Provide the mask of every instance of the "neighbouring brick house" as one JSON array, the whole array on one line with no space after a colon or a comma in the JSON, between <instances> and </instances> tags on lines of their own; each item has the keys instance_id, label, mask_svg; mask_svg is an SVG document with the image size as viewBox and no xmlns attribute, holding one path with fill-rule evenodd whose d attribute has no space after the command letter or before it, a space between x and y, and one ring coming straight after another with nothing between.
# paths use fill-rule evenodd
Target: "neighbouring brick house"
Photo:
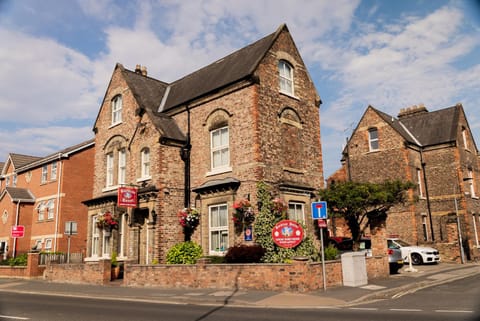
<instances>
[{"instance_id":1,"label":"neighbouring brick house","mask_svg":"<svg viewBox=\"0 0 480 321\"><path fill-rule=\"evenodd\" d=\"M369 105L348 141L343 153L343 167L329 178L329 183L344 180L378 182L388 179L397 179L413 182L418 186L413 195L419 198L417 203L394 207L390 212L387 222L387 234L397 235L413 244L432 244L439 249L443 260L448 261L461 261L457 223L457 213L460 218L460 232L464 247L465 259L479 258L480 220L479 179L480 175L479 164L480 157L461 103L455 106L430 112L422 105L404 109L394 118Z\"/></svg>"},{"instance_id":2,"label":"neighbouring brick house","mask_svg":"<svg viewBox=\"0 0 480 321\"><path fill-rule=\"evenodd\" d=\"M180 209L191 206L200 211L200 223L191 238L202 246L205 255L223 255L229 246L244 242L243 235L235 232L232 216L232 206L235 200L246 198L256 207L257 182L263 181L272 186L274 195L283 198L289 205L289 217L306 222L309 230L314 230L308 210L317 190L323 187L323 178L319 110L321 100L286 25L281 25L277 31L223 58L176 81L168 83L149 77L145 67L138 65L135 71L126 70L120 63L116 65L94 125L96 152L93 197L83 202L88 208L89 219L87 261L94 261L107 258L115 251L119 260L145 264L165 261L167 251L174 245L184 240L177 214ZM118 189L122 186L134 186L137 190L138 203L136 208L118 206ZM119 220L118 228L111 230L99 227L97 223L107 212Z\"/></svg>"},{"instance_id":3,"label":"neighbouring brick house","mask_svg":"<svg viewBox=\"0 0 480 321\"><path fill-rule=\"evenodd\" d=\"M81 253L85 251L86 245L86 234L87 212L81 201L92 196L93 174L94 140L89 140L45 157L39 157L10 153L7 160L3 165L0 177L0 214L2 220L0 224L0 250L2 258L14 257L18 254L25 253L32 249L68 253L68 237L65 233L66 222L76 222L77 233L70 236L70 253ZM12 226L24 226L24 237L16 238L12 237Z\"/></svg>"}]
</instances>

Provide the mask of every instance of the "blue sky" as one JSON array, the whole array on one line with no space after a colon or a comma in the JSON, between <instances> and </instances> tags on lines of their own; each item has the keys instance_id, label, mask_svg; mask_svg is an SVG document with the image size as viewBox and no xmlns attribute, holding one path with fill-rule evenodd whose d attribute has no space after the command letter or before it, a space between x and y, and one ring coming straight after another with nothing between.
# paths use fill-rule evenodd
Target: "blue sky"
<instances>
[{"instance_id":1,"label":"blue sky","mask_svg":"<svg viewBox=\"0 0 480 321\"><path fill-rule=\"evenodd\" d=\"M0 150L0 161L5 161L9 152L44 156L93 137L92 127L115 64L119 62L129 69L134 69L136 64L146 65L150 76L168 82L173 81L275 31L282 23L286 23L300 51L323 102L320 110L321 130L325 178L340 167L341 151L345 140L369 104L395 117L402 108L422 103L431 111L463 103L476 143L480 145L480 1L404 0L400 1L308 0L213 0L193 1L45 0L0 1Z\"/></svg>"}]
</instances>

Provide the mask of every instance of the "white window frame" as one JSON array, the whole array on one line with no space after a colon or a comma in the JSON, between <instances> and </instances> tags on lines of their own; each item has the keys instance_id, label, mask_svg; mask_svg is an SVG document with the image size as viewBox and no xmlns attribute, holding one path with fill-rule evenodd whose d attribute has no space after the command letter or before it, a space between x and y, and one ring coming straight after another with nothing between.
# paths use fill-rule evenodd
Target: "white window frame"
<instances>
[{"instance_id":1,"label":"white window frame","mask_svg":"<svg viewBox=\"0 0 480 321\"><path fill-rule=\"evenodd\" d=\"M120 214L119 220L118 235L118 249L117 253L119 258L125 258L126 256L125 250L126 234L126 225L127 227L126 220L126 215L124 214Z\"/></svg>"},{"instance_id":2,"label":"white window frame","mask_svg":"<svg viewBox=\"0 0 480 321\"><path fill-rule=\"evenodd\" d=\"M110 187L113 186L114 182L114 157L113 153L110 153L106 154L106 187Z\"/></svg>"},{"instance_id":3,"label":"white window frame","mask_svg":"<svg viewBox=\"0 0 480 321\"><path fill-rule=\"evenodd\" d=\"M41 202L40 201L36 208L38 213L38 217L37 220L39 221L43 221L45 218L45 213L46 205L44 201Z\"/></svg>"},{"instance_id":4,"label":"white window frame","mask_svg":"<svg viewBox=\"0 0 480 321\"><path fill-rule=\"evenodd\" d=\"M228 207L226 203L209 206L209 253L212 255L224 255L229 247L228 211ZM213 215L218 212L219 220L214 220ZM222 244L222 239L226 240L226 244ZM213 248L217 243L220 247ZM219 225L223 223L226 225ZM219 217L223 215L223 218ZM218 222L219 224L215 224Z\"/></svg>"},{"instance_id":5,"label":"white window frame","mask_svg":"<svg viewBox=\"0 0 480 321\"><path fill-rule=\"evenodd\" d=\"M417 184L419 192L419 198L420 198L424 199L425 197L423 191L423 187L422 170L418 168L416 169L417 175Z\"/></svg>"},{"instance_id":6,"label":"white window frame","mask_svg":"<svg viewBox=\"0 0 480 321\"><path fill-rule=\"evenodd\" d=\"M55 204L54 200L49 200L48 202L47 200L46 206L45 206L47 210L47 220L55 219L54 218L55 208Z\"/></svg>"},{"instance_id":7,"label":"white window frame","mask_svg":"<svg viewBox=\"0 0 480 321\"><path fill-rule=\"evenodd\" d=\"M17 174L14 174L13 177L12 182L12 186L15 187L16 187L17 183Z\"/></svg>"},{"instance_id":8,"label":"white window frame","mask_svg":"<svg viewBox=\"0 0 480 321\"><path fill-rule=\"evenodd\" d=\"M231 170L230 165L230 158L229 135L229 126L225 126L220 128L215 129L210 132L211 160L211 168L212 172L218 172L227 170ZM216 163L215 155L220 155L220 163ZM218 133L219 140L218 145L215 138Z\"/></svg>"},{"instance_id":9,"label":"white window frame","mask_svg":"<svg viewBox=\"0 0 480 321\"><path fill-rule=\"evenodd\" d=\"M462 130L462 137L464 145L464 148L467 150L469 150L468 137L466 128L463 127Z\"/></svg>"},{"instance_id":10,"label":"white window frame","mask_svg":"<svg viewBox=\"0 0 480 321\"><path fill-rule=\"evenodd\" d=\"M47 182L48 178L48 165L44 165L43 167L42 165L41 181L42 184Z\"/></svg>"},{"instance_id":11,"label":"white window frame","mask_svg":"<svg viewBox=\"0 0 480 321\"><path fill-rule=\"evenodd\" d=\"M284 60L280 60L278 64L279 74L279 82L280 92L289 95L293 96L294 94L294 85L293 70L293 66L286 61Z\"/></svg>"},{"instance_id":12,"label":"white window frame","mask_svg":"<svg viewBox=\"0 0 480 321\"><path fill-rule=\"evenodd\" d=\"M120 149L118 152L118 184L125 184L126 182L126 150L124 149Z\"/></svg>"},{"instance_id":13,"label":"white window frame","mask_svg":"<svg viewBox=\"0 0 480 321\"><path fill-rule=\"evenodd\" d=\"M100 230L97 225L97 216L93 216L92 219L92 233L91 252L91 257L96 258L99 256L100 246Z\"/></svg>"},{"instance_id":14,"label":"white window frame","mask_svg":"<svg viewBox=\"0 0 480 321\"><path fill-rule=\"evenodd\" d=\"M45 239L45 244L44 249L47 250L47 251L52 249L53 244L53 240L54 239L49 238Z\"/></svg>"},{"instance_id":15,"label":"white window frame","mask_svg":"<svg viewBox=\"0 0 480 321\"><path fill-rule=\"evenodd\" d=\"M369 151L375 151L379 150L379 140L378 129L376 128L372 128L368 130L369 147ZM376 137L373 137L373 133L376 133Z\"/></svg>"},{"instance_id":16,"label":"white window frame","mask_svg":"<svg viewBox=\"0 0 480 321\"><path fill-rule=\"evenodd\" d=\"M148 148L144 148L141 152L141 178L146 179L151 177L150 172L150 151Z\"/></svg>"},{"instance_id":17,"label":"white window frame","mask_svg":"<svg viewBox=\"0 0 480 321\"><path fill-rule=\"evenodd\" d=\"M117 95L112 99L111 104L112 116L112 120L111 124L114 125L118 124L122 122L122 107L123 103L121 95Z\"/></svg>"},{"instance_id":18,"label":"white window frame","mask_svg":"<svg viewBox=\"0 0 480 321\"><path fill-rule=\"evenodd\" d=\"M477 216L476 214L472 214L473 228L474 233L475 237L475 243L477 248L480 248L479 237L477 227L477 221L476 223ZM478 218L480 224L480 215L478 215Z\"/></svg>"},{"instance_id":19,"label":"white window frame","mask_svg":"<svg viewBox=\"0 0 480 321\"><path fill-rule=\"evenodd\" d=\"M303 202L289 201L288 204L288 216L290 220L293 220L301 222L305 222L305 205Z\"/></svg>"},{"instance_id":20,"label":"white window frame","mask_svg":"<svg viewBox=\"0 0 480 321\"><path fill-rule=\"evenodd\" d=\"M422 231L424 235L424 240L427 241L429 240L429 231L428 226L427 215L422 213L421 217L422 223Z\"/></svg>"},{"instance_id":21,"label":"white window frame","mask_svg":"<svg viewBox=\"0 0 480 321\"><path fill-rule=\"evenodd\" d=\"M470 195L472 198L476 198L477 197L475 189L473 173L474 172L470 169L468 169L468 181L467 181L470 186L469 187L470 191Z\"/></svg>"},{"instance_id":22,"label":"white window frame","mask_svg":"<svg viewBox=\"0 0 480 321\"><path fill-rule=\"evenodd\" d=\"M56 180L57 176L57 173L58 165L57 161L53 161L55 162L52 162L51 167L51 180Z\"/></svg>"}]
</instances>

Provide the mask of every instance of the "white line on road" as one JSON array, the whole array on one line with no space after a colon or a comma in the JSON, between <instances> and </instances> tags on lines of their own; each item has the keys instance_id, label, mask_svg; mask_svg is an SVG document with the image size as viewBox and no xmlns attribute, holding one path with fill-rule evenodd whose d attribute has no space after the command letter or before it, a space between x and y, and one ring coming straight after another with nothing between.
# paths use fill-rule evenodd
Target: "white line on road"
<instances>
[{"instance_id":1,"label":"white line on road","mask_svg":"<svg viewBox=\"0 0 480 321\"><path fill-rule=\"evenodd\" d=\"M419 309L395 309L393 308L388 310L392 311L405 312L420 312L424 310Z\"/></svg>"},{"instance_id":2,"label":"white line on road","mask_svg":"<svg viewBox=\"0 0 480 321\"><path fill-rule=\"evenodd\" d=\"M23 320L29 320L29 318L23 317L8 316L4 315L0 315L0 318L7 319Z\"/></svg>"},{"instance_id":3,"label":"white line on road","mask_svg":"<svg viewBox=\"0 0 480 321\"><path fill-rule=\"evenodd\" d=\"M376 311L380 309L376 308L357 308L353 307L348 309L355 310L361 310L372 311Z\"/></svg>"},{"instance_id":4,"label":"white line on road","mask_svg":"<svg viewBox=\"0 0 480 321\"><path fill-rule=\"evenodd\" d=\"M435 310L435 312L442 313L474 313L474 311L466 310Z\"/></svg>"}]
</instances>

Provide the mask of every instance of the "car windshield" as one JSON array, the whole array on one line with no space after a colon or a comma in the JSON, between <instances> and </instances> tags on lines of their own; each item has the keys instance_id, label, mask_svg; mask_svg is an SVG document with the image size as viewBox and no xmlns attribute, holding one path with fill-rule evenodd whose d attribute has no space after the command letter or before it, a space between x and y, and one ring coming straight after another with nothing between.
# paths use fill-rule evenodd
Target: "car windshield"
<instances>
[{"instance_id":1,"label":"car windshield","mask_svg":"<svg viewBox=\"0 0 480 321\"><path fill-rule=\"evenodd\" d=\"M387 240L387 244L389 249L399 249L399 246L396 244L391 240Z\"/></svg>"},{"instance_id":2,"label":"car windshield","mask_svg":"<svg viewBox=\"0 0 480 321\"><path fill-rule=\"evenodd\" d=\"M404 247L408 246L412 246L410 244L402 240L398 239L396 239L395 242L399 244L399 245Z\"/></svg>"}]
</instances>

